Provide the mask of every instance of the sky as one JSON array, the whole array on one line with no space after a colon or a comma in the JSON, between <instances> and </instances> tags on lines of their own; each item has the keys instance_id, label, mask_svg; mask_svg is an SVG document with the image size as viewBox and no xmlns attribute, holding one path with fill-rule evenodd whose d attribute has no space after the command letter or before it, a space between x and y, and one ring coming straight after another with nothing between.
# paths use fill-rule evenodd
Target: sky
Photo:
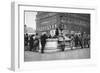
<instances>
[{"instance_id":1,"label":"sky","mask_svg":"<svg viewBox=\"0 0 100 73\"><path fill-rule=\"evenodd\" d=\"M35 22L37 12L32 12L34 11L30 12L32 11L29 11L25 12L25 25L26 23L27 27L30 27L34 29L32 30L36 30L36 20Z\"/></svg>"}]
</instances>

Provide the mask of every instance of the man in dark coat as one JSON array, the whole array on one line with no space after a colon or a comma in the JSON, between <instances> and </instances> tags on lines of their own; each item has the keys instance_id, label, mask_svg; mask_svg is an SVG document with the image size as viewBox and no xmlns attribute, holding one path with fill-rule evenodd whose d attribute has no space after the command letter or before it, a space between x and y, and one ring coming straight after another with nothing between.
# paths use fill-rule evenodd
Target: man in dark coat
<instances>
[{"instance_id":1,"label":"man in dark coat","mask_svg":"<svg viewBox=\"0 0 100 73\"><path fill-rule=\"evenodd\" d=\"M79 35L75 35L74 38L75 43L75 47L79 46L78 45L78 39L79 41L78 36Z\"/></svg>"},{"instance_id":2,"label":"man in dark coat","mask_svg":"<svg viewBox=\"0 0 100 73\"><path fill-rule=\"evenodd\" d=\"M79 44L81 48L83 48L82 41L82 35L80 33L79 38Z\"/></svg>"},{"instance_id":3,"label":"man in dark coat","mask_svg":"<svg viewBox=\"0 0 100 73\"><path fill-rule=\"evenodd\" d=\"M31 35L30 38L30 51L32 51L34 42L33 36L35 35Z\"/></svg>"},{"instance_id":4,"label":"man in dark coat","mask_svg":"<svg viewBox=\"0 0 100 73\"><path fill-rule=\"evenodd\" d=\"M41 45L42 49L41 47L41 53L44 53L45 44L46 44L47 35L45 34L43 34L40 39L41 39Z\"/></svg>"}]
</instances>

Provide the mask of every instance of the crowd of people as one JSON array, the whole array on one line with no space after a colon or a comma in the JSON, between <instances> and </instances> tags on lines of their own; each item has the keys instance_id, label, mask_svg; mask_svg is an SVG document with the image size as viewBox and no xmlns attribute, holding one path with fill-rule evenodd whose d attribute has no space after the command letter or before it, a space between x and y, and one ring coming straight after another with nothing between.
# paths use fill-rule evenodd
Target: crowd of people
<instances>
[{"instance_id":1,"label":"crowd of people","mask_svg":"<svg viewBox=\"0 0 100 73\"><path fill-rule=\"evenodd\" d=\"M75 34L71 36L71 38L73 46L77 47L86 48L90 48L90 35L85 33L86 32L83 33ZM74 43L74 44L73 45L73 43Z\"/></svg>"},{"instance_id":2,"label":"crowd of people","mask_svg":"<svg viewBox=\"0 0 100 73\"><path fill-rule=\"evenodd\" d=\"M24 39L25 43L24 41L24 46L27 47L27 45L30 51L38 52L40 48L40 43L41 45L41 53L44 53L45 43L46 45L46 39L48 38L46 34L44 32L40 37L37 33L35 34L30 35L26 34L24 35Z\"/></svg>"},{"instance_id":3,"label":"crowd of people","mask_svg":"<svg viewBox=\"0 0 100 73\"><path fill-rule=\"evenodd\" d=\"M28 33L24 34L24 44L26 48L28 45L29 50L32 51L38 52L40 48L40 43L41 45L41 53L44 53L44 51L46 43L46 39L51 38L57 38L58 40L58 48L60 48L63 52L65 49L65 45L66 47L65 43L66 43L65 37L68 37L70 39L69 42L71 45L71 49L73 49L73 47L77 47L75 48L79 47L84 48L89 48L90 46L90 35L85 33L85 32L77 34L76 33L72 34L65 36L67 35L63 35L63 33L59 34L58 29L57 29L54 37L52 37L46 33L41 34L43 35L38 35L37 33L35 34L30 35L26 34Z\"/></svg>"}]
</instances>

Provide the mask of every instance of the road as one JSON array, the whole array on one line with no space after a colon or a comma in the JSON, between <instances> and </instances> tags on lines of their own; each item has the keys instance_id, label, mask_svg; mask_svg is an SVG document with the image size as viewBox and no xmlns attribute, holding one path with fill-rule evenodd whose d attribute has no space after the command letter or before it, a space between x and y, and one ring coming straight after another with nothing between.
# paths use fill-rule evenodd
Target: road
<instances>
[{"instance_id":1,"label":"road","mask_svg":"<svg viewBox=\"0 0 100 73\"><path fill-rule=\"evenodd\" d=\"M42 54L39 52L37 52L25 51L24 56L24 61L26 62L33 61L37 61L50 60L56 60L69 59L86 59L90 58L90 49L89 48L86 48L82 49L77 49L71 50L67 50L63 52L60 51L56 52L46 52Z\"/></svg>"}]
</instances>

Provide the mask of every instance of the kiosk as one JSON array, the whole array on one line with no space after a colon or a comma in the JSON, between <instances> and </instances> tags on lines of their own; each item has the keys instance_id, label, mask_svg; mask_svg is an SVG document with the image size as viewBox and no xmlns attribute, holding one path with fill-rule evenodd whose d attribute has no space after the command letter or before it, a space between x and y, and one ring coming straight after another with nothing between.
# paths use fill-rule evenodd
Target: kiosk
<instances>
[{"instance_id":1,"label":"kiosk","mask_svg":"<svg viewBox=\"0 0 100 73\"><path fill-rule=\"evenodd\" d=\"M53 52L60 51L60 49L58 49L58 39L56 38L51 38L46 40L47 42L45 48L45 52Z\"/></svg>"}]
</instances>

